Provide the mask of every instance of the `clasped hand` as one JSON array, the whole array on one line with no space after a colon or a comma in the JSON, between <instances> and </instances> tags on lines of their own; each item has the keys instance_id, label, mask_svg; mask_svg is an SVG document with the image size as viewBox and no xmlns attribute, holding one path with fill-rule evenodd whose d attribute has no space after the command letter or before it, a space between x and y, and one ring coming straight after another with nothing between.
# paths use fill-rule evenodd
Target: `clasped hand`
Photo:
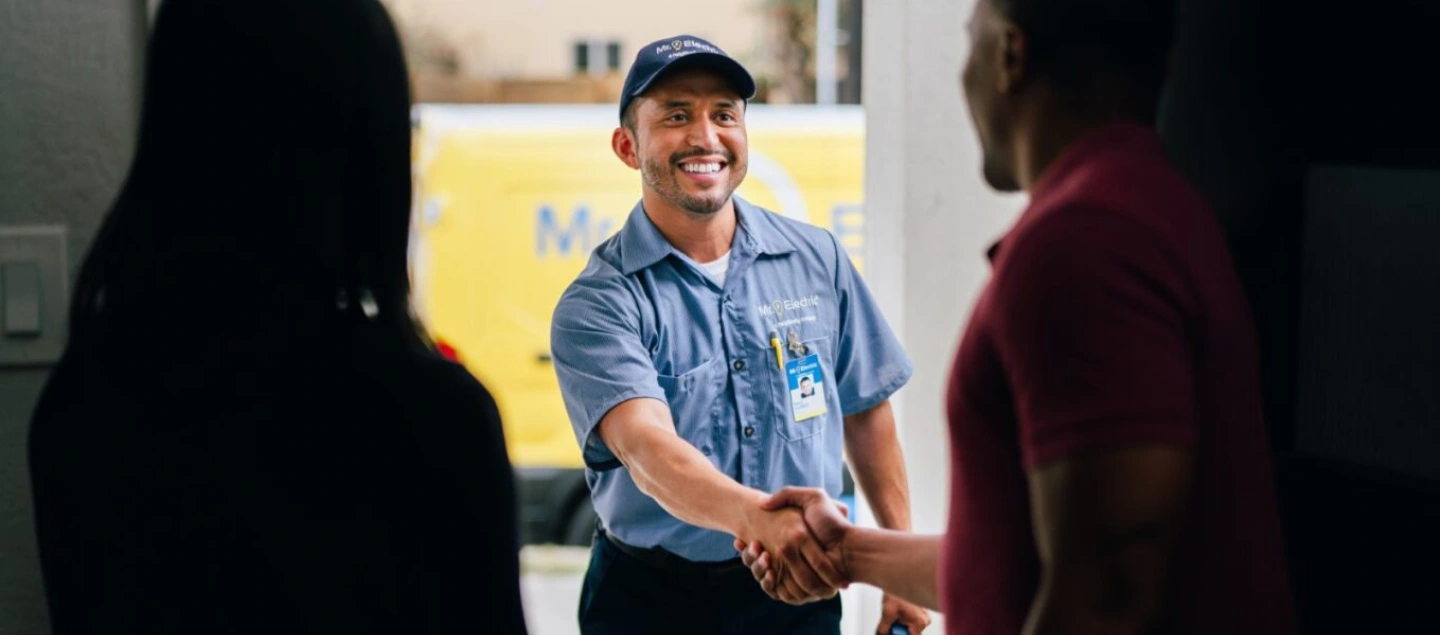
<instances>
[{"instance_id":1,"label":"clasped hand","mask_svg":"<svg viewBox=\"0 0 1440 635\"><path fill-rule=\"evenodd\" d=\"M737 537L735 547L765 592L773 598L795 605L831 598L851 583L844 553L844 539L851 526L847 520L848 510L844 504L830 499L822 489L784 488L764 502L751 524L749 535Z\"/></svg>"}]
</instances>

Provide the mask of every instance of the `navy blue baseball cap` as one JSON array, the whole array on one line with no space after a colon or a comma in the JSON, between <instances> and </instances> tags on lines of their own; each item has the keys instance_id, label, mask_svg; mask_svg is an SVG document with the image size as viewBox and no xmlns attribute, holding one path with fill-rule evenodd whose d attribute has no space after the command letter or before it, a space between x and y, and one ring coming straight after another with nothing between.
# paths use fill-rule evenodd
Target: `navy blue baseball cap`
<instances>
[{"instance_id":1,"label":"navy blue baseball cap","mask_svg":"<svg viewBox=\"0 0 1440 635\"><path fill-rule=\"evenodd\" d=\"M679 35L674 37L658 40L642 47L628 73L620 96L619 111L622 122L627 107L634 98L640 96L660 77L667 72L683 68L704 68L715 72L725 78L742 98L748 100L755 96L756 86L754 79L745 68L718 47L703 39L689 35Z\"/></svg>"}]
</instances>

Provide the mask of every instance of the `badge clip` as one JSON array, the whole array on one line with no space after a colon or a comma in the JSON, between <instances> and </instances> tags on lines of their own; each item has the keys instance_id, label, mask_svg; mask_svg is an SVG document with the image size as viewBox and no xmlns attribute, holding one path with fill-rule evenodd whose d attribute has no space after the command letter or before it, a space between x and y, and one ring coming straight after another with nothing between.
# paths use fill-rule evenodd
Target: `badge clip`
<instances>
[{"instance_id":1,"label":"badge clip","mask_svg":"<svg viewBox=\"0 0 1440 635\"><path fill-rule=\"evenodd\" d=\"M799 334L793 331L788 334L788 346L793 355L797 357L802 357L808 353L808 348L800 341Z\"/></svg>"}]
</instances>

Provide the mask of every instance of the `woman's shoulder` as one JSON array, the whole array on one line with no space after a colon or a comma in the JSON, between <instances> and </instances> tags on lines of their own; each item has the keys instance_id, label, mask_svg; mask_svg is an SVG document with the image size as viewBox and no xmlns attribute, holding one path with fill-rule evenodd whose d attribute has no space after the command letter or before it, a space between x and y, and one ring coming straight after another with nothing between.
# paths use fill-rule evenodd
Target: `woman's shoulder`
<instances>
[{"instance_id":1,"label":"woman's shoulder","mask_svg":"<svg viewBox=\"0 0 1440 635\"><path fill-rule=\"evenodd\" d=\"M400 394L414 397L417 402L450 399L461 401L492 402L491 396L484 386L462 365L428 349L399 350L391 349L382 351L373 351L374 355L366 365L376 381L400 389Z\"/></svg>"}]
</instances>

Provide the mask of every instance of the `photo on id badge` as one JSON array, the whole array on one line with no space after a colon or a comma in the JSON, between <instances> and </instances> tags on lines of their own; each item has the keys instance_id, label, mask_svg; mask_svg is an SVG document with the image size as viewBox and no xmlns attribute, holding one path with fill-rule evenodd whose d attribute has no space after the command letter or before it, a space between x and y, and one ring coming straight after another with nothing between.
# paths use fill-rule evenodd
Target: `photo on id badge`
<instances>
[{"instance_id":1,"label":"photo on id badge","mask_svg":"<svg viewBox=\"0 0 1440 635\"><path fill-rule=\"evenodd\" d=\"M826 413L826 407L824 379L818 355L812 354L789 361L786 365L786 374L791 398L794 421L803 421Z\"/></svg>"}]
</instances>

